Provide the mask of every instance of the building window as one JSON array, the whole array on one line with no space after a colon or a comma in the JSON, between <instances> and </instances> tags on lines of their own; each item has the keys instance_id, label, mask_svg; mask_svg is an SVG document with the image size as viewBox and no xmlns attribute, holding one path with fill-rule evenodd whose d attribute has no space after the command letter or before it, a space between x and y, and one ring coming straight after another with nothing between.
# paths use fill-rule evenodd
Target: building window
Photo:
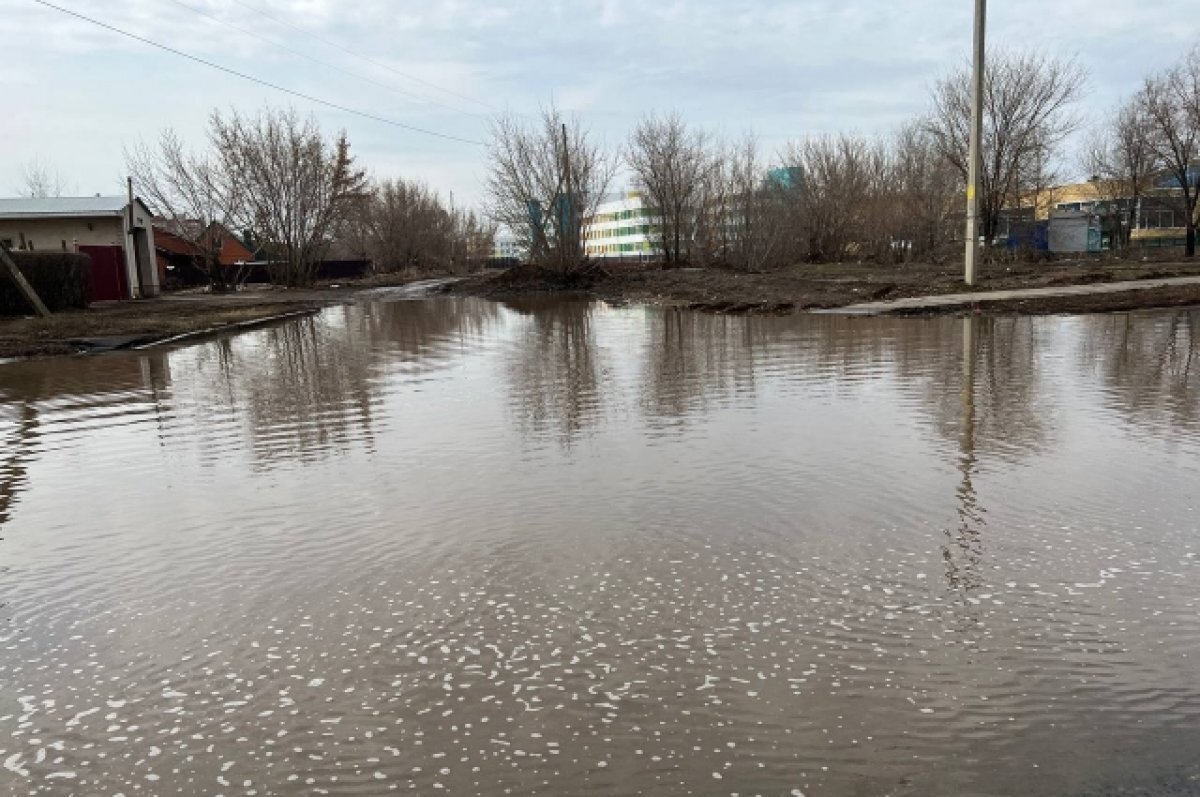
<instances>
[{"instance_id":1,"label":"building window","mask_svg":"<svg viewBox=\"0 0 1200 797\"><path fill-rule=\"evenodd\" d=\"M1167 229L1176 227L1174 217L1174 211L1170 209L1152 209L1143 211L1141 222L1139 226L1144 229Z\"/></svg>"}]
</instances>

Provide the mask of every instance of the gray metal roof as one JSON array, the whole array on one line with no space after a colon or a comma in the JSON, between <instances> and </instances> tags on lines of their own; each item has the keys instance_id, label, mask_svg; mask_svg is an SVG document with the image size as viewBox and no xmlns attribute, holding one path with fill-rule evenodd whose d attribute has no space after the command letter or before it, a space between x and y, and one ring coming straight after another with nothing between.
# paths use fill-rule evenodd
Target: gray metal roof
<instances>
[{"instance_id":1,"label":"gray metal roof","mask_svg":"<svg viewBox=\"0 0 1200 797\"><path fill-rule=\"evenodd\" d=\"M119 195L111 196L32 198L0 198L0 218L18 218L93 217L118 216L124 213L128 203L127 197Z\"/></svg>"}]
</instances>

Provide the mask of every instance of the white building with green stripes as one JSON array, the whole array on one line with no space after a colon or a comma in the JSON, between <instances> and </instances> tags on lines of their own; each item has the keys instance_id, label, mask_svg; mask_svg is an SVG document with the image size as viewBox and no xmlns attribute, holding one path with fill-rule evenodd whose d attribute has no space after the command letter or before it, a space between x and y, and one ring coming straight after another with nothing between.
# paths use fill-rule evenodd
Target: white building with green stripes
<instances>
[{"instance_id":1,"label":"white building with green stripes","mask_svg":"<svg viewBox=\"0 0 1200 797\"><path fill-rule=\"evenodd\" d=\"M591 258L653 259L661 256L661 248L657 241L659 219L646 204L640 192L630 191L607 197L598 205L595 215L584 221L585 254Z\"/></svg>"}]
</instances>

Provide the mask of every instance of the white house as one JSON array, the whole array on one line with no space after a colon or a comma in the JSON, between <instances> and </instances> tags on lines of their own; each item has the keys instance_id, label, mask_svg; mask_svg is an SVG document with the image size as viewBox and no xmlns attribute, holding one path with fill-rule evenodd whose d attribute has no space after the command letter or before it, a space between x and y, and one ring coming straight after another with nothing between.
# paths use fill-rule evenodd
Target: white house
<instances>
[{"instance_id":1,"label":"white house","mask_svg":"<svg viewBox=\"0 0 1200 797\"><path fill-rule=\"evenodd\" d=\"M146 298L160 294L160 282L154 245L152 213L140 199L135 198L131 204L125 196L95 196L91 197L67 197L0 199L0 240L11 249L22 251L61 251L87 253L92 259L92 300Z\"/></svg>"}]
</instances>

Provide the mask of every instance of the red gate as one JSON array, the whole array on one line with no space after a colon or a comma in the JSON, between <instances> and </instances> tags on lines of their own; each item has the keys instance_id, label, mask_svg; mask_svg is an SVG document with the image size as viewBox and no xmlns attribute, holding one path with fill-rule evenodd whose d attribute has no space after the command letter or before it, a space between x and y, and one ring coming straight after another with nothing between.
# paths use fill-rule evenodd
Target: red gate
<instances>
[{"instance_id":1,"label":"red gate","mask_svg":"<svg viewBox=\"0 0 1200 797\"><path fill-rule=\"evenodd\" d=\"M91 256L91 263L89 301L123 300L129 298L129 294L124 252L122 248L117 246L78 246L78 252Z\"/></svg>"}]
</instances>

